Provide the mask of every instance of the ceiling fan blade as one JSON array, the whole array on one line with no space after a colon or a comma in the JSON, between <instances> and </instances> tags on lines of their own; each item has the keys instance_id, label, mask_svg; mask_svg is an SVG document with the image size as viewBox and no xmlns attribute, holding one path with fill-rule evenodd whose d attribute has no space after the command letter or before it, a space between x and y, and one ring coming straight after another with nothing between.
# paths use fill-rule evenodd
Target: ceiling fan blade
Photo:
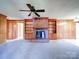
<instances>
[{"instance_id":1,"label":"ceiling fan blade","mask_svg":"<svg viewBox=\"0 0 79 59\"><path fill-rule=\"evenodd\" d=\"M29 9L31 10L32 8L31 4L26 4Z\"/></svg>"},{"instance_id":2,"label":"ceiling fan blade","mask_svg":"<svg viewBox=\"0 0 79 59\"><path fill-rule=\"evenodd\" d=\"M41 16L37 13L35 12L34 11L35 15L37 15L39 17Z\"/></svg>"},{"instance_id":3,"label":"ceiling fan blade","mask_svg":"<svg viewBox=\"0 0 79 59\"><path fill-rule=\"evenodd\" d=\"M30 12L28 16L31 16L32 11L31 14Z\"/></svg>"},{"instance_id":4,"label":"ceiling fan blade","mask_svg":"<svg viewBox=\"0 0 79 59\"><path fill-rule=\"evenodd\" d=\"M30 12L30 10L18 10L21 11L26 11Z\"/></svg>"},{"instance_id":5,"label":"ceiling fan blade","mask_svg":"<svg viewBox=\"0 0 79 59\"><path fill-rule=\"evenodd\" d=\"M41 10L36 10L36 12L45 12L45 10L43 9L39 9Z\"/></svg>"},{"instance_id":6,"label":"ceiling fan blade","mask_svg":"<svg viewBox=\"0 0 79 59\"><path fill-rule=\"evenodd\" d=\"M26 4L27 6L30 10L31 11L35 11L34 5L33 7L31 4Z\"/></svg>"}]
</instances>

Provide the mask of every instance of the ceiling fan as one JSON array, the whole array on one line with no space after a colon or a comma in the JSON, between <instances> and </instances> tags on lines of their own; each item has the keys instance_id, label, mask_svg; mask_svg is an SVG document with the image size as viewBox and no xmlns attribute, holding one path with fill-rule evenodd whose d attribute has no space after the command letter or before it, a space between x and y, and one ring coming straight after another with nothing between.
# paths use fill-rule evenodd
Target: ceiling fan
<instances>
[{"instance_id":1,"label":"ceiling fan","mask_svg":"<svg viewBox=\"0 0 79 59\"><path fill-rule=\"evenodd\" d=\"M31 12L27 15L30 16L31 16L32 11L36 16L40 17L40 15L36 12L45 12L45 9L37 9L36 11L35 7L30 4L26 4L27 6L30 10L18 10L21 11L26 11Z\"/></svg>"}]
</instances>

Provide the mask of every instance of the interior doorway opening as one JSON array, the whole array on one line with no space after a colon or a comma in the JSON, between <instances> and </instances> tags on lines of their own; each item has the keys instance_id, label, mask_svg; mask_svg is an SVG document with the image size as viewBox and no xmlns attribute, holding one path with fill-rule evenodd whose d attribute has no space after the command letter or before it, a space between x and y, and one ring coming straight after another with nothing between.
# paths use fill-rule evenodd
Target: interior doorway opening
<instances>
[{"instance_id":1,"label":"interior doorway opening","mask_svg":"<svg viewBox=\"0 0 79 59\"><path fill-rule=\"evenodd\" d=\"M76 40L79 40L79 23L76 23Z\"/></svg>"},{"instance_id":2,"label":"interior doorway opening","mask_svg":"<svg viewBox=\"0 0 79 59\"><path fill-rule=\"evenodd\" d=\"M24 39L24 23L20 22L21 23L17 23L17 39Z\"/></svg>"}]
</instances>

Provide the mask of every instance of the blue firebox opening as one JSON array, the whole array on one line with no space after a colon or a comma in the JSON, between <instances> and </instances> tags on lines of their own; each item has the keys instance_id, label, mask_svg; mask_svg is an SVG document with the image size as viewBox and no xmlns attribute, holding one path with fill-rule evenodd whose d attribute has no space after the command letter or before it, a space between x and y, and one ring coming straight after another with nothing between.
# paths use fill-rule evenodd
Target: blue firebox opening
<instances>
[{"instance_id":1,"label":"blue firebox opening","mask_svg":"<svg viewBox=\"0 0 79 59\"><path fill-rule=\"evenodd\" d=\"M46 39L46 35L45 31L41 30L37 30L39 31L36 31L36 38L39 39Z\"/></svg>"},{"instance_id":2,"label":"blue firebox opening","mask_svg":"<svg viewBox=\"0 0 79 59\"><path fill-rule=\"evenodd\" d=\"M35 36L36 34L36 39L47 39L48 34L46 29L36 29Z\"/></svg>"}]
</instances>

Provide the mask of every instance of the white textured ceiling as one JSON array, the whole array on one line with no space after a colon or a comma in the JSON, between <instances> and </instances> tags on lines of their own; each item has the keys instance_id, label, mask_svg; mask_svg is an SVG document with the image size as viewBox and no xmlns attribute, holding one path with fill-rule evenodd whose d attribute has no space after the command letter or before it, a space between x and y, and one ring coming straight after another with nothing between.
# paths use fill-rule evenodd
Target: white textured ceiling
<instances>
[{"instance_id":1,"label":"white textured ceiling","mask_svg":"<svg viewBox=\"0 0 79 59\"><path fill-rule=\"evenodd\" d=\"M43 17L47 16L45 17L56 18L68 18L79 17L79 0L0 0L0 13L7 15L8 17L17 18L27 18L28 12L21 12L18 10L23 9L28 9L28 6L27 8L26 3L30 3L35 6L36 9L43 9L43 8L47 11L44 13L39 13L42 17L45 16Z\"/></svg>"}]
</instances>

